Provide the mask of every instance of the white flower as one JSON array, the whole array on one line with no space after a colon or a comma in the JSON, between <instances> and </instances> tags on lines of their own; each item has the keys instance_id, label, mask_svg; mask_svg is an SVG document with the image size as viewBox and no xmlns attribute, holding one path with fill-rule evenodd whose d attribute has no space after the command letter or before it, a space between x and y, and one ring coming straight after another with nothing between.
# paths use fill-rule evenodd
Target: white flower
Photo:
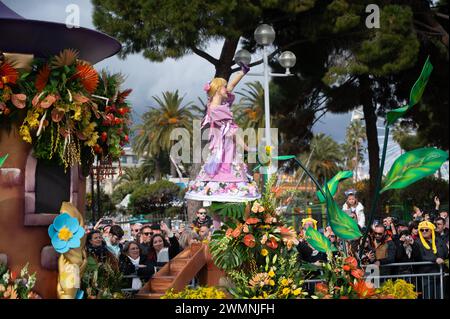
<instances>
[{"instance_id":1,"label":"white flower","mask_svg":"<svg viewBox=\"0 0 450 319\"><path fill-rule=\"evenodd\" d=\"M10 278L10 275L8 270L3 276L2 278L5 283L8 283Z\"/></svg>"}]
</instances>

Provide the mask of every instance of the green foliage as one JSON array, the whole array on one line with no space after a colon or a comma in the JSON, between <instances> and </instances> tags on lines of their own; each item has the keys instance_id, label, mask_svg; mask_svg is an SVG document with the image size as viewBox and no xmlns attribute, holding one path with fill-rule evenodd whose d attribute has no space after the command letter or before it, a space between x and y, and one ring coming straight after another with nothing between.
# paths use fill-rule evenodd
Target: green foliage
<instances>
[{"instance_id":1,"label":"green foliage","mask_svg":"<svg viewBox=\"0 0 450 319\"><path fill-rule=\"evenodd\" d=\"M103 216L106 215L112 215L116 210L115 204L110 195L105 193L106 192L101 191L100 196L100 203L102 212L102 216L96 216L97 220ZM94 204L96 205L97 201L97 194L95 191L94 195L94 199L92 199L92 194L87 192L86 197L86 208L85 213L86 213L85 217L87 221L92 220L93 216L92 215L92 200L94 200Z\"/></svg>"},{"instance_id":2,"label":"green foliage","mask_svg":"<svg viewBox=\"0 0 450 319\"><path fill-rule=\"evenodd\" d=\"M410 95L409 102L406 106L388 112L386 116L388 125L392 125L397 119L401 117L410 109L419 102L422 96L433 68L433 66L430 61L430 58L428 57L424 65L421 73L419 77L414 85L411 89Z\"/></svg>"},{"instance_id":3,"label":"green foliage","mask_svg":"<svg viewBox=\"0 0 450 319\"><path fill-rule=\"evenodd\" d=\"M326 190L326 195L327 211L328 221L334 233L339 237L345 240L351 240L356 239L362 236L362 235L355 220L354 220L347 214L341 210L333 199L331 194L327 188Z\"/></svg>"},{"instance_id":4,"label":"green foliage","mask_svg":"<svg viewBox=\"0 0 450 319\"><path fill-rule=\"evenodd\" d=\"M1 168L8 157L8 154L7 154L2 157L0 157L0 168Z\"/></svg>"},{"instance_id":5,"label":"green foliage","mask_svg":"<svg viewBox=\"0 0 450 319\"><path fill-rule=\"evenodd\" d=\"M341 148L338 143L329 136L322 133L319 133L312 138L310 147L312 153L310 158L309 167L312 174L322 183L325 179L329 179L336 174L341 166L343 158ZM305 154L302 158L303 163L309 156L309 154Z\"/></svg>"},{"instance_id":6,"label":"green foliage","mask_svg":"<svg viewBox=\"0 0 450 319\"><path fill-rule=\"evenodd\" d=\"M244 299L295 299L304 298L308 294L302 290L303 282L305 277L305 273L303 269L298 269L297 252L293 252L286 255L282 254L279 258L276 254L269 263L257 265L250 271L240 270L232 270L227 273L232 281L232 285L227 289L234 298Z\"/></svg>"},{"instance_id":7,"label":"green foliage","mask_svg":"<svg viewBox=\"0 0 450 319\"><path fill-rule=\"evenodd\" d=\"M232 238L225 236L225 232L221 230L217 230L211 235L210 249L214 262L219 268L229 271L240 267L248 258L248 249L241 245L237 241L233 241Z\"/></svg>"},{"instance_id":8,"label":"green foliage","mask_svg":"<svg viewBox=\"0 0 450 319\"><path fill-rule=\"evenodd\" d=\"M448 154L441 150L433 148L422 148L405 153L396 159L386 177L385 185L381 191L381 193L387 190L392 189L404 188L413 183L436 172L448 158Z\"/></svg>"},{"instance_id":9,"label":"green foliage","mask_svg":"<svg viewBox=\"0 0 450 319\"><path fill-rule=\"evenodd\" d=\"M300 1L296 0L284 1L279 0L263 1L229 1L225 0L211 1L202 1L196 0L187 2L175 0L156 1L136 0L129 0L125 6L114 0L93 0L94 7L93 22L97 28L116 38L124 44L122 56L132 53L143 53L144 57L154 61L162 61L167 58L179 58L191 52L194 47L201 49L205 47L210 41L224 38L238 40L245 30L251 33L264 15L277 11L291 14L305 11L313 7L317 0Z\"/></svg>"},{"instance_id":10,"label":"green foliage","mask_svg":"<svg viewBox=\"0 0 450 319\"><path fill-rule=\"evenodd\" d=\"M305 232L307 242L315 249L322 252L328 253L337 250L336 247L332 246L332 245L328 238L327 238L322 234L318 231L311 227L310 227L306 230L306 234Z\"/></svg>"},{"instance_id":11,"label":"green foliage","mask_svg":"<svg viewBox=\"0 0 450 319\"><path fill-rule=\"evenodd\" d=\"M112 195L112 200L114 204L115 205L119 204L124 198L126 195L130 194L136 189L140 186L144 185L142 182L138 181L133 181L131 182L126 182L115 187L114 188Z\"/></svg>"},{"instance_id":12,"label":"green foliage","mask_svg":"<svg viewBox=\"0 0 450 319\"><path fill-rule=\"evenodd\" d=\"M217 213L223 217L230 217L236 219L243 219L245 211L246 205L248 204L244 203L231 203L213 202L211 206L211 211Z\"/></svg>"},{"instance_id":13,"label":"green foliage","mask_svg":"<svg viewBox=\"0 0 450 319\"><path fill-rule=\"evenodd\" d=\"M337 190L339 182L353 176L353 173L350 171L340 171L329 181L327 183L328 190L333 197ZM325 199L321 192L318 190L316 194L320 202L323 203L325 202ZM325 192L325 186L321 189Z\"/></svg>"},{"instance_id":14,"label":"green foliage","mask_svg":"<svg viewBox=\"0 0 450 319\"><path fill-rule=\"evenodd\" d=\"M123 276L120 271L108 263L98 263L91 255L87 259L87 264L81 280L81 289L85 291L87 298L108 299L121 299L125 297L121 292Z\"/></svg>"},{"instance_id":15,"label":"green foliage","mask_svg":"<svg viewBox=\"0 0 450 319\"><path fill-rule=\"evenodd\" d=\"M151 213L156 210L162 211L174 200L179 197L180 188L175 184L166 180L161 180L154 183L147 185L148 184L139 185L131 194L129 207L134 213L139 214L146 214Z\"/></svg>"}]
</instances>

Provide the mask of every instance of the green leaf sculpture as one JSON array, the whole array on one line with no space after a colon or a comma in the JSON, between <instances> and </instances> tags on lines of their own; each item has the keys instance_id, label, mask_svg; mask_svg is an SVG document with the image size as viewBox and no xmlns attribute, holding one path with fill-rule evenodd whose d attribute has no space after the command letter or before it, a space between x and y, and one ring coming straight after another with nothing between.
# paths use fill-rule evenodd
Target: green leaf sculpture
<instances>
[{"instance_id":1,"label":"green leaf sculpture","mask_svg":"<svg viewBox=\"0 0 450 319\"><path fill-rule=\"evenodd\" d=\"M327 184L328 188L332 196L336 193L338 186L339 182L353 176L353 172L351 171L339 171ZM321 203L323 203L326 201L319 189L316 193L316 195ZM322 188L325 194L325 187Z\"/></svg>"},{"instance_id":2,"label":"green leaf sculpture","mask_svg":"<svg viewBox=\"0 0 450 319\"><path fill-rule=\"evenodd\" d=\"M0 168L1 168L8 157L8 154L4 155L6 156L0 157Z\"/></svg>"},{"instance_id":3,"label":"green leaf sculpture","mask_svg":"<svg viewBox=\"0 0 450 319\"><path fill-rule=\"evenodd\" d=\"M423 94L429 78L431 73L433 69L433 66L430 61L429 56L424 65L419 77L413 86L410 92L410 96L408 104L400 108L395 109L391 111L387 112L387 121L388 125L393 124L397 119L401 117L411 108L420 101Z\"/></svg>"},{"instance_id":4,"label":"green leaf sculpture","mask_svg":"<svg viewBox=\"0 0 450 319\"><path fill-rule=\"evenodd\" d=\"M347 213L343 212L338 206L334 200L329 190L326 187L325 191L326 195L327 211L328 221L335 235L345 240L351 240L356 239L362 236L356 221L350 217Z\"/></svg>"},{"instance_id":5,"label":"green leaf sculpture","mask_svg":"<svg viewBox=\"0 0 450 319\"><path fill-rule=\"evenodd\" d=\"M422 148L404 153L395 160L389 172L386 177L384 188L379 192L382 193L390 189L397 189L404 188L417 181L436 172L448 158L448 153L444 151L434 148Z\"/></svg>"},{"instance_id":6,"label":"green leaf sculpture","mask_svg":"<svg viewBox=\"0 0 450 319\"><path fill-rule=\"evenodd\" d=\"M229 217L237 219L243 219L245 211L246 203L231 203L213 202L211 205L211 211L215 212L224 217Z\"/></svg>"},{"instance_id":7,"label":"green leaf sculpture","mask_svg":"<svg viewBox=\"0 0 450 319\"><path fill-rule=\"evenodd\" d=\"M326 253L338 250L331 243L328 238L312 227L308 227L310 228L307 228L306 233L305 232L307 242L315 249L318 251Z\"/></svg>"}]
</instances>

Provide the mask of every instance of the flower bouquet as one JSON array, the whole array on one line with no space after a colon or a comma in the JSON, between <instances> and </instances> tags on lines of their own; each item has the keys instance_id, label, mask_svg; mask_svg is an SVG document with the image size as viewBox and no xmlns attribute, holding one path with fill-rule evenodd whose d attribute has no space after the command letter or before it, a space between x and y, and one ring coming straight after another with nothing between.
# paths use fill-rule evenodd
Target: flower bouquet
<instances>
[{"instance_id":1,"label":"flower bouquet","mask_svg":"<svg viewBox=\"0 0 450 319\"><path fill-rule=\"evenodd\" d=\"M34 86L28 90L28 95L33 97L27 109L27 114L20 128L20 135L24 141L34 145L34 154L38 159L53 160L63 165L66 169L76 164L81 164L81 152L91 152L99 136L96 130L95 118L99 118L101 115L91 95L96 89L99 81L97 72L88 62L78 59L78 51L67 49L56 56L51 58L47 61L35 60L32 66L32 70L28 78L34 79Z\"/></svg>"},{"instance_id":2,"label":"flower bouquet","mask_svg":"<svg viewBox=\"0 0 450 319\"><path fill-rule=\"evenodd\" d=\"M36 273L31 274L31 276L28 272L28 263L22 269L19 277L15 271L10 272L5 264L0 264L0 299L42 299L39 295L32 291L36 282Z\"/></svg>"}]
</instances>

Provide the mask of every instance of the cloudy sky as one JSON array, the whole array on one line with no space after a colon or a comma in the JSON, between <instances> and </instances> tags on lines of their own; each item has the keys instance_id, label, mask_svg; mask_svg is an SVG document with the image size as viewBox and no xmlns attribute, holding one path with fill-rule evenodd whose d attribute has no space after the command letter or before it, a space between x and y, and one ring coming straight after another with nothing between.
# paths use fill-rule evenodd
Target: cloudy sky
<instances>
[{"instance_id":1,"label":"cloudy sky","mask_svg":"<svg viewBox=\"0 0 450 319\"><path fill-rule=\"evenodd\" d=\"M153 104L152 96L159 95L164 91L173 91L177 89L185 97L185 102L192 101L197 102L197 97L205 94L202 90L204 83L208 82L214 74L214 68L210 63L194 54L176 60L168 59L161 63L152 62L137 54L129 55L124 61L116 57L111 57L95 65L98 70L106 68L112 72L120 72L126 76L126 82L124 87L133 89L130 99L136 113L135 117L144 112L148 106ZM94 29L92 21L92 12L93 8L90 0L0 0L19 14L28 19L42 20L65 23L67 15L66 7L71 4L77 4L80 9L80 26ZM343 142L345 138L345 130L350 120L350 114L344 115L337 115L327 114L314 126L314 132L323 132L330 135L338 142ZM222 42L212 42L208 49L208 53L215 57L219 56ZM262 78L254 77L247 77L247 81L263 80ZM252 60L260 59L258 55L253 55ZM253 69L257 72L261 70L261 66ZM244 87L242 82L239 87Z\"/></svg>"}]
</instances>

